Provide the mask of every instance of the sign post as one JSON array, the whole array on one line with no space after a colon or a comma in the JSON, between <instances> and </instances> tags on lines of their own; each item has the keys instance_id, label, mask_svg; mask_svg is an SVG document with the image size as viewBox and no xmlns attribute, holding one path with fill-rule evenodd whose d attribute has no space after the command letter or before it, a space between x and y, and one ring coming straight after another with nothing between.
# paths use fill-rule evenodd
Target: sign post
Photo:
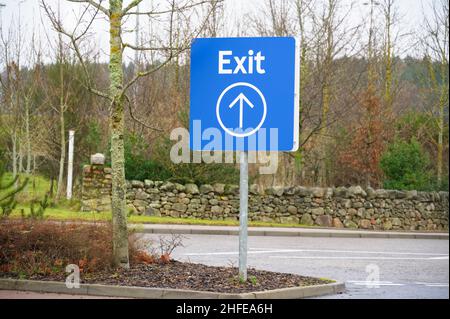
<instances>
[{"instance_id":1,"label":"sign post","mask_svg":"<svg viewBox=\"0 0 450 319\"><path fill-rule=\"evenodd\" d=\"M213 151L229 151L240 152L240 177L239 276L241 281L247 281L248 211L248 151L296 151L298 147L299 111L299 56L298 43L294 37L262 37L260 38L202 38L193 40L191 51L190 136L190 149L194 151L203 151L202 156Z\"/></svg>"},{"instance_id":2,"label":"sign post","mask_svg":"<svg viewBox=\"0 0 450 319\"><path fill-rule=\"evenodd\" d=\"M240 212L239 219L240 223L239 234L239 276L240 280L244 282L247 281L247 256L248 232L247 228L248 220L248 155L247 151L242 151L240 154Z\"/></svg>"}]
</instances>

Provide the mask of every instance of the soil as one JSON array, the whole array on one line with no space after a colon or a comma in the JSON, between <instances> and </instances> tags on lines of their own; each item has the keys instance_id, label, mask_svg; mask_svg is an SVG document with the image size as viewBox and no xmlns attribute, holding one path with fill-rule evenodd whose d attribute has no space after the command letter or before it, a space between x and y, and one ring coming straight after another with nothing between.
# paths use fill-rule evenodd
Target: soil
<instances>
[{"instance_id":1,"label":"soil","mask_svg":"<svg viewBox=\"0 0 450 319\"><path fill-rule=\"evenodd\" d=\"M207 266L202 264L188 263L173 260L168 263L139 264L131 266L130 269L118 269L114 271L109 271L81 274L81 283L128 286L161 288L182 289L228 293L242 293L293 287L316 285L330 283L331 281L317 278L301 276L292 274L272 272L252 269L248 270L248 281L245 283L240 283L238 276L238 269L230 267L223 267ZM60 281L64 282L67 275L66 273L55 273L50 275L34 275L26 278L20 277L21 279L25 279L49 281ZM19 278L17 274L0 272L0 277L7 278Z\"/></svg>"}]
</instances>

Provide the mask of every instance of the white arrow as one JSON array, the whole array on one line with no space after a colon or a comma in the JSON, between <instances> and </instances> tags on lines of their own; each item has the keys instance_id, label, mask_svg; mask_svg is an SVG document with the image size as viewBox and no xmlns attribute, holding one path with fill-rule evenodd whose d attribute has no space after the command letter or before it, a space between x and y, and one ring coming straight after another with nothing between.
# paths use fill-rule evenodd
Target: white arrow
<instances>
[{"instance_id":1,"label":"white arrow","mask_svg":"<svg viewBox=\"0 0 450 319\"><path fill-rule=\"evenodd\" d=\"M243 111L244 101L252 108L254 108L254 106L249 100L243 93L240 93L237 97L229 106L229 108L233 108L232 107L239 102L239 128L243 128Z\"/></svg>"}]
</instances>

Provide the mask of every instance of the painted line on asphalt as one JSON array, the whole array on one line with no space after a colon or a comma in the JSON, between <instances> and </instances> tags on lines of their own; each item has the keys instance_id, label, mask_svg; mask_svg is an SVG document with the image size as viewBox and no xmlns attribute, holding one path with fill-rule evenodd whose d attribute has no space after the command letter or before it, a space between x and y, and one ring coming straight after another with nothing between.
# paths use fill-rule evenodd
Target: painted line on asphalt
<instances>
[{"instance_id":1,"label":"painted line on asphalt","mask_svg":"<svg viewBox=\"0 0 450 319\"><path fill-rule=\"evenodd\" d=\"M434 283L418 282L413 283L419 285L424 285L430 287L449 287L449 283Z\"/></svg>"},{"instance_id":2,"label":"painted line on asphalt","mask_svg":"<svg viewBox=\"0 0 450 319\"><path fill-rule=\"evenodd\" d=\"M350 283L355 285L372 287L381 286L403 286L406 284L399 283L395 283L387 281L346 281L346 283Z\"/></svg>"},{"instance_id":3,"label":"painted line on asphalt","mask_svg":"<svg viewBox=\"0 0 450 319\"><path fill-rule=\"evenodd\" d=\"M254 249L264 251L276 251L285 252L289 251L296 252L315 252L338 253L351 253L374 254L383 254L406 255L413 255L428 256L426 255L433 256L443 256L434 258L444 258L448 259L448 253L444 253L410 252L398 252L384 251L350 250L340 250L318 249L288 249L266 248L250 248L250 250Z\"/></svg>"},{"instance_id":4,"label":"painted line on asphalt","mask_svg":"<svg viewBox=\"0 0 450 319\"><path fill-rule=\"evenodd\" d=\"M433 261L440 260L442 259L436 259L428 257L393 257L373 256L268 256L269 258L286 259L327 259L350 260L428 260Z\"/></svg>"},{"instance_id":5,"label":"painted line on asphalt","mask_svg":"<svg viewBox=\"0 0 450 319\"><path fill-rule=\"evenodd\" d=\"M349 283L372 283L385 284L389 284L394 282L390 281L375 281L359 280L348 280L344 282Z\"/></svg>"},{"instance_id":6,"label":"painted line on asphalt","mask_svg":"<svg viewBox=\"0 0 450 319\"><path fill-rule=\"evenodd\" d=\"M438 259L448 259L448 254L438 253L428 253L406 252L398 252L376 251L362 251L354 250L356 251L348 250L329 250L307 249L272 249L254 248L249 248L248 254L286 253L312 252L327 253L344 253L367 254L376 254L399 255L406 255L429 256L437 256L431 258ZM237 255L239 251L228 251L226 252L210 252L188 253L183 254L186 256L198 256L221 255Z\"/></svg>"},{"instance_id":7,"label":"painted line on asphalt","mask_svg":"<svg viewBox=\"0 0 450 319\"><path fill-rule=\"evenodd\" d=\"M227 252L214 252L194 253L185 253L184 256L200 256L219 255L237 255L240 253L237 251L231 251ZM246 253L251 254L257 254L274 253L281 252L279 253L294 252L299 252L299 250L270 250L256 251L252 251L250 250Z\"/></svg>"},{"instance_id":8,"label":"painted line on asphalt","mask_svg":"<svg viewBox=\"0 0 450 319\"><path fill-rule=\"evenodd\" d=\"M379 286L398 286L413 285L417 285L431 287L447 287L450 285L447 283L427 283L423 282L405 283L394 283L390 281L365 281L349 280L345 282L347 283L345 284L351 284L361 286L366 286L370 287Z\"/></svg>"}]
</instances>

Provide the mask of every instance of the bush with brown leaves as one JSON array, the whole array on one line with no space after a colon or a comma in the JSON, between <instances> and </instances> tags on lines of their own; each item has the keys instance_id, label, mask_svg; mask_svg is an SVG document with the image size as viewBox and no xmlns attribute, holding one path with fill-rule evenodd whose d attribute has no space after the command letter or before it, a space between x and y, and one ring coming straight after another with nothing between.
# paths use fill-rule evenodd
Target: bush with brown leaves
<instances>
[{"instance_id":1,"label":"bush with brown leaves","mask_svg":"<svg viewBox=\"0 0 450 319\"><path fill-rule=\"evenodd\" d=\"M0 272L7 273L13 273L26 276L38 274L46 274L63 272L68 264L75 264L79 266L81 271L87 273L91 272L109 270L113 268L112 241L112 227L108 224L93 224L63 223L28 220L2 220L0 224ZM137 240L134 236L130 236L129 242L131 263L151 263L157 259L146 253L142 241Z\"/></svg>"}]
</instances>

